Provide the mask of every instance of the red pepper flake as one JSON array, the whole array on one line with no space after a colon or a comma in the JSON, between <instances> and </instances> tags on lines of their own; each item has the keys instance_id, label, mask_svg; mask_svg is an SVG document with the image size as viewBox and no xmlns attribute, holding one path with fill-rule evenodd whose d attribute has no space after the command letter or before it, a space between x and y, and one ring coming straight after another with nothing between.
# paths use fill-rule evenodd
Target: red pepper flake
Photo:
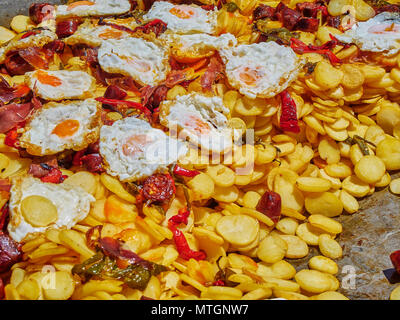
<instances>
[{"instance_id":1,"label":"red pepper flake","mask_svg":"<svg viewBox=\"0 0 400 320\"><path fill-rule=\"evenodd\" d=\"M280 128L285 131L293 132L294 133L298 133L300 132L300 128L298 124L296 105L293 99L288 92L286 90L280 93L281 101L281 109L280 124Z\"/></svg>"},{"instance_id":2,"label":"red pepper flake","mask_svg":"<svg viewBox=\"0 0 400 320\"><path fill-rule=\"evenodd\" d=\"M330 35L331 40L325 43L324 45L320 46L311 45L311 44L307 45L303 42L300 40L295 38L291 38L290 43L291 48L297 53L299 54L310 53L318 53L326 56L333 65L342 63L340 62L342 61L338 58L336 56L331 50L336 47L339 43L339 42L334 36Z\"/></svg>"},{"instance_id":3,"label":"red pepper flake","mask_svg":"<svg viewBox=\"0 0 400 320\"><path fill-rule=\"evenodd\" d=\"M275 192L271 191L268 191L263 194L256 207L256 210L264 214L270 218L275 224L279 221L281 214L281 198L279 194Z\"/></svg>"},{"instance_id":4,"label":"red pepper flake","mask_svg":"<svg viewBox=\"0 0 400 320\"><path fill-rule=\"evenodd\" d=\"M173 173L176 175L187 177L194 177L201 173L200 172L196 170L191 170L183 168L178 165L175 165L173 169Z\"/></svg>"},{"instance_id":5,"label":"red pepper flake","mask_svg":"<svg viewBox=\"0 0 400 320\"><path fill-rule=\"evenodd\" d=\"M400 250L396 250L398 251L393 252L390 256L391 261L397 273L400 275Z\"/></svg>"},{"instance_id":6,"label":"red pepper flake","mask_svg":"<svg viewBox=\"0 0 400 320\"><path fill-rule=\"evenodd\" d=\"M169 229L173 232L173 238L178 252L181 258L185 260L195 259L196 260L202 260L206 259L206 254L202 251L195 251L190 248L188 243L182 231L180 231L177 227L180 223L187 224L187 219L190 213L190 211L186 208L182 208L184 209L180 209L177 215L171 217L168 221L168 225Z\"/></svg>"}]
</instances>

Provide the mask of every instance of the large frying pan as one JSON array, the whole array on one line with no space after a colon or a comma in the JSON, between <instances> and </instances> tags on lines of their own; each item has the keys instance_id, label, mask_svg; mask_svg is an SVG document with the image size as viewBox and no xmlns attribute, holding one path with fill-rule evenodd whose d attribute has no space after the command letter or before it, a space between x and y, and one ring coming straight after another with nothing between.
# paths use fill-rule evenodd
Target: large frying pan
<instances>
[{"instance_id":1,"label":"large frying pan","mask_svg":"<svg viewBox=\"0 0 400 320\"><path fill-rule=\"evenodd\" d=\"M385 188L366 198L361 201L361 208L358 213L351 215L343 214L339 219L345 228L339 239L344 248L344 257L338 262L341 268L338 276L342 281L341 292L352 299L387 299L396 285L390 284L384 275L383 270L392 268L389 256L391 252L400 249L400 199ZM8 27L12 17L18 14L27 15L29 5L34 2L46 2L56 4L65 3L67 0L0 0L0 25ZM320 254L314 247L309 256L303 259L291 261L298 270L307 266L307 262L312 255ZM355 282L352 274L353 270L355 274Z\"/></svg>"}]
</instances>

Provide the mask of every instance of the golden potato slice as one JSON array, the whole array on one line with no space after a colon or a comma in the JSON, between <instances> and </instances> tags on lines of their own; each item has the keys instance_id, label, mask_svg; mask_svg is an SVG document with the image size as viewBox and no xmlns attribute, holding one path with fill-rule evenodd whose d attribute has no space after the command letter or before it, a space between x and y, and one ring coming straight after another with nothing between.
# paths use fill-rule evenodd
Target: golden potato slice
<instances>
[{"instance_id":1,"label":"golden potato slice","mask_svg":"<svg viewBox=\"0 0 400 320\"><path fill-rule=\"evenodd\" d=\"M32 195L25 198L21 201L20 209L23 216L28 223L35 227L44 227L48 225L57 221L58 217L57 207L48 199L44 197L36 195Z\"/></svg>"}]
</instances>

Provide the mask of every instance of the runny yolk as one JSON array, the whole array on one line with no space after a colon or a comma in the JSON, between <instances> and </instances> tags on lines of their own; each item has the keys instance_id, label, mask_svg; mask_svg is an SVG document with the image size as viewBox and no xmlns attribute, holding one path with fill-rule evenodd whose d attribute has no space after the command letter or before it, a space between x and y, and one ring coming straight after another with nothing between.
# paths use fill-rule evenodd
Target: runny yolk
<instances>
[{"instance_id":1,"label":"runny yolk","mask_svg":"<svg viewBox=\"0 0 400 320\"><path fill-rule=\"evenodd\" d=\"M209 125L205 122L203 121L199 118L191 115L192 116L188 116L187 119L184 124L187 127L191 128L195 131L201 134L204 134L209 133L210 129Z\"/></svg>"},{"instance_id":2,"label":"runny yolk","mask_svg":"<svg viewBox=\"0 0 400 320\"><path fill-rule=\"evenodd\" d=\"M69 5L68 4L67 11L70 11L75 8L79 6L90 6L95 4L94 2L88 1L78 1L73 3Z\"/></svg>"},{"instance_id":3,"label":"runny yolk","mask_svg":"<svg viewBox=\"0 0 400 320\"><path fill-rule=\"evenodd\" d=\"M256 82L260 79L260 75L259 74L256 70L245 67L239 74L239 79L247 85L255 85Z\"/></svg>"},{"instance_id":4,"label":"runny yolk","mask_svg":"<svg viewBox=\"0 0 400 320\"><path fill-rule=\"evenodd\" d=\"M99 34L99 37L105 40L110 39L117 39L121 37L122 37L123 34L122 31L114 29L108 29Z\"/></svg>"},{"instance_id":5,"label":"runny yolk","mask_svg":"<svg viewBox=\"0 0 400 320\"><path fill-rule=\"evenodd\" d=\"M133 135L128 138L123 146L122 145L122 150L125 156L133 156L138 152L143 152L144 146L148 143L149 143L147 135L141 134L137 135Z\"/></svg>"},{"instance_id":6,"label":"runny yolk","mask_svg":"<svg viewBox=\"0 0 400 320\"><path fill-rule=\"evenodd\" d=\"M58 77L51 75L50 75L44 71L40 70L35 74L35 76L40 83L51 86L56 87L60 86L62 83L62 82Z\"/></svg>"},{"instance_id":7,"label":"runny yolk","mask_svg":"<svg viewBox=\"0 0 400 320\"><path fill-rule=\"evenodd\" d=\"M69 119L60 123L53 129L52 134L54 134L61 138L65 138L71 136L78 131L80 125L79 121L73 119Z\"/></svg>"},{"instance_id":8,"label":"runny yolk","mask_svg":"<svg viewBox=\"0 0 400 320\"><path fill-rule=\"evenodd\" d=\"M180 5L182 6L173 7L173 8L169 10L170 13L182 19L187 19L191 18L194 14L194 11L188 6Z\"/></svg>"},{"instance_id":9,"label":"runny yolk","mask_svg":"<svg viewBox=\"0 0 400 320\"><path fill-rule=\"evenodd\" d=\"M400 32L400 25L393 23L391 24L382 24L373 26L368 29L369 34L370 33L379 34L393 33L397 33Z\"/></svg>"}]
</instances>

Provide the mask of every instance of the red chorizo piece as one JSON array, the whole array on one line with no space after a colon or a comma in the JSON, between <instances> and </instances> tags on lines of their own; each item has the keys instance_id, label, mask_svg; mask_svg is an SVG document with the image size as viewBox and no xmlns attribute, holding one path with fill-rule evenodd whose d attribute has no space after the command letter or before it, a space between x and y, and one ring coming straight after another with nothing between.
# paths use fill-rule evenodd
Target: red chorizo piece
<instances>
[{"instance_id":1,"label":"red chorizo piece","mask_svg":"<svg viewBox=\"0 0 400 320\"><path fill-rule=\"evenodd\" d=\"M279 221L281 214L281 198L279 194L275 192L271 191L268 191L263 194L258 203L256 207L256 210L264 214L269 217L272 221L276 223Z\"/></svg>"},{"instance_id":2,"label":"red chorizo piece","mask_svg":"<svg viewBox=\"0 0 400 320\"><path fill-rule=\"evenodd\" d=\"M162 174L158 173L152 175L144 180L142 189L143 197L147 200L156 202L160 202L168 200L175 194L176 190L174 181L169 174Z\"/></svg>"},{"instance_id":3,"label":"red chorizo piece","mask_svg":"<svg viewBox=\"0 0 400 320\"><path fill-rule=\"evenodd\" d=\"M256 8L255 9L253 12L253 20L255 21L261 19L270 18L270 19L274 18L275 10L275 8L269 6L264 4L262 4Z\"/></svg>"},{"instance_id":4,"label":"red chorizo piece","mask_svg":"<svg viewBox=\"0 0 400 320\"><path fill-rule=\"evenodd\" d=\"M400 250L396 250L398 251L393 252L390 256L391 261L397 273L400 274Z\"/></svg>"},{"instance_id":5,"label":"red chorizo piece","mask_svg":"<svg viewBox=\"0 0 400 320\"><path fill-rule=\"evenodd\" d=\"M56 33L59 38L64 38L70 36L74 34L78 28L79 24L79 20L77 19L66 19L68 20L64 20L57 23L56 28Z\"/></svg>"}]
</instances>

